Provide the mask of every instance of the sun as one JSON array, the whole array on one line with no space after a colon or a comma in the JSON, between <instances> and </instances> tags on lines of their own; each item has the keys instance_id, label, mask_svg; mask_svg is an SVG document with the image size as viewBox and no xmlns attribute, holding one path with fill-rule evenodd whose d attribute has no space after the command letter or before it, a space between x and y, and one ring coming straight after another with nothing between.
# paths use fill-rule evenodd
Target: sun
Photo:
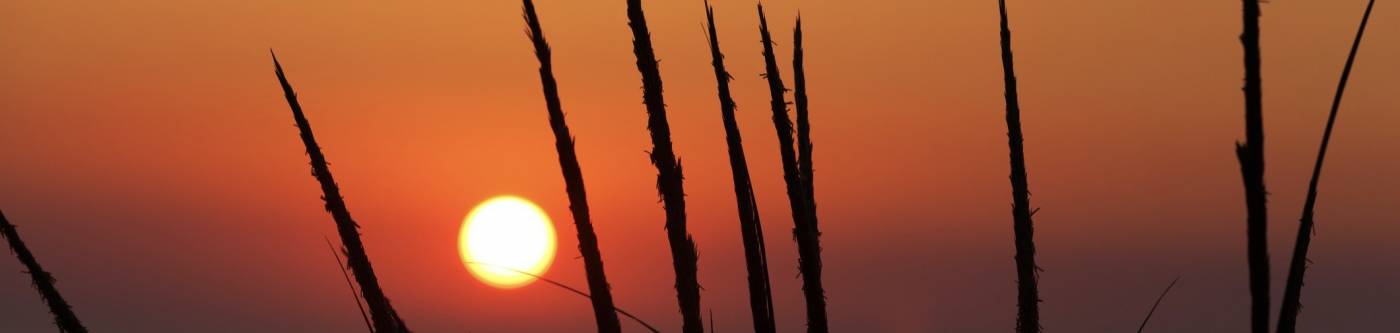
<instances>
[{"instance_id":1,"label":"sun","mask_svg":"<svg viewBox=\"0 0 1400 333\"><path fill-rule=\"evenodd\" d=\"M459 238L459 254L471 274L488 285L505 289L517 288L533 282L536 276L543 275L553 261L557 247L554 227L546 213L536 205L525 199L513 196L497 196L479 204L465 217Z\"/></svg>"}]
</instances>

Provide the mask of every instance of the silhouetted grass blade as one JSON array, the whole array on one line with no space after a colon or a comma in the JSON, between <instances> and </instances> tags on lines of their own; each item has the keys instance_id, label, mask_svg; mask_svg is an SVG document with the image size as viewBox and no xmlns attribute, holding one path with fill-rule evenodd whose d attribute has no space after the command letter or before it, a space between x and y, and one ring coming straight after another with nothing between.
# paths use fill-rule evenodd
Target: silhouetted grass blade
<instances>
[{"instance_id":1,"label":"silhouetted grass blade","mask_svg":"<svg viewBox=\"0 0 1400 333\"><path fill-rule=\"evenodd\" d=\"M808 110L808 102L804 61L803 36L802 32L801 17L799 16L796 21L794 32L794 49L793 53L794 81L794 102L796 117L796 126L799 168L812 216L816 218L816 198L814 192L813 147Z\"/></svg>"},{"instance_id":2,"label":"silhouetted grass blade","mask_svg":"<svg viewBox=\"0 0 1400 333\"><path fill-rule=\"evenodd\" d=\"M700 312L700 296L697 275L697 255L692 237L687 233L682 167L673 150L663 94L662 80L642 6L641 0L627 0L628 23L633 35L633 46L637 66L643 82L643 99L648 115L648 126L652 143L651 161L658 170L657 187L663 202L666 218L666 228L675 274L678 301L683 321L681 330L685 333L703 333L704 327Z\"/></svg>"},{"instance_id":3,"label":"silhouetted grass blade","mask_svg":"<svg viewBox=\"0 0 1400 333\"><path fill-rule=\"evenodd\" d=\"M705 1L707 20L707 34L717 85L717 90L721 113L726 133L726 138L744 249L752 319L755 333L771 333L776 332L763 232L740 133L735 115L736 105L731 94L729 83L731 77L725 68L724 56L721 51L715 25L713 8Z\"/></svg>"},{"instance_id":4,"label":"silhouetted grass blade","mask_svg":"<svg viewBox=\"0 0 1400 333\"><path fill-rule=\"evenodd\" d=\"M1301 304L1301 292L1308 262L1307 255L1314 229L1314 209L1316 201L1318 185L1324 161L1346 85L1360 45L1375 1L1369 0L1343 70L1333 100L1313 171L1310 179L1293 254L1290 264L1281 306L1278 333L1292 333L1296 331L1297 318Z\"/></svg>"},{"instance_id":5,"label":"silhouetted grass blade","mask_svg":"<svg viewBox=\"0 0 1400 333\"><path fill-rule=\"evenodd\" d=\"M570 208L575 224L579 241L579 249L583 259L590 290L595 319L599 332L606 333L617 333L621 331L620 324L614 309L613 300L606 277L597 238L592 224L583 177L574 146L574 141L566 122L559 95L557 83L553 75L551 50L544 36L533 2L529 0L523 0L523 9L528 31L540 65L539 71L551 129L555 137L555 145L564 179L566 192L570 201Z\"/></svg>"},{"instance_id":6,"label":"silhouetted grass blade","mask_svg":"<svg viewBox=\"0 0 1400 333\"><path fill-rule=\"evenodd\" d=\"M346 252L347 262L359 286L377 333L405 333L409 332L393 308L381 289L360 237L358 226L352 218L328 167L326 160L315 140L311 127L300 106L296 95L274 53L273 56L275 71L285 95L309 157L313 175L321 186L325 208L332 216Z\"/></svg>"},{"instance_id":7,"label":"silhouetted grass blade","mask_svg":"<svg viewBox=\"0 0 1400 333\"><path fill-rule=\"evenodd\" d=\"M591 299L594 297L578 289L548 278L528 272L505 266L481 262L465 261L468 264L483 265L490 266L511 271L520 274L532 277L582 296ZM654 333L660 333L657 329L652 326L638 317L618 307L613 307L611 310L633 320L648 330Z\"/></svg>"},{"instance_id":8,"label":"silhouetted grass blade","mask_svg":"<svg viewBox=\"0 0 1400 333\"><path fill-rule=\"evenodd\" d=\"M54 322L60 332L69 333L86 333L87 329L83 326L69 305L56 288L54 279L51 274L44 270L20 237L15 226L8 221L4 214L0 210L0 236L6 239L12 252L25 268L31 279L34 287L48 307L50 312L54 317Z\"/></svg>"},{"instance_id":9,"label":"silhouetted grass blade","mask_svg":"<svg viewBox=\"0 0 1400 333\"><path fill-rule=\"evenodd\" d=\"M826 301L821 279L822 268L820 243L816 220L800 171L794 146L793 125L788 115L787 105L784 95L786 89L783 84L773 49L773 43L761 2L758 6L760 22L760 34L764 49L765 67L765 76L769 84L773 119L779 142L779 146L787 192L794 221L794 236L797 240L799 259L799 270L802 276L804 297L806 303L807 325L809 333L824 333L828 331L826 312Z\"/></svg>"},{"instance_id":10,"label":"silhouetted grass blade","mask_svg":"<svg viewBox=\"0 0 1400 333\"><path fill-rule=\"evenodd\" d=\"M1236 144L1236 152L1240 163L1245 192L1247 219L1246 223L1247 255L1251 301L1251 325L1253 333L1265 333L1269 331L1270 284L1269 263L1267 248L1267 193L1264 182L1264 139L1262 115L1262 87L1260 57L1261 53L1259 37L1260 33L1259 25L1260 7L1259 0L1243 0L1243 32L1240 37L1244 51L1245 83L1244 87L1246 142Z\"/></svg>"},{"instance_id":11,"label":"silhouetted grass blade","mask_svg":"<svg viewBox=\"0 0 1400 333\"><path fill-rule=\"evenodd\" d=\"M1148 323L1158 307L1162 301L1172 289L1177 282L1179 281L1180 277L1177 277L1169 284L1159 296L1149 310L1139 328L1137 331L1138 333L1142 333Z\"/></svg>"},{"instance_id":12,"label":"silhouetted grass blade","mask_svg":"<svg viewBox=\"0 0 1400 333\"><path fill-rule=\"evenodd\" d=\"M1015 240L1015 259L1017 271L1018 299L1017 331L1021 333L1040 332L1038 278L1039 268L1036 264L1032 214L1030 207L1028 181L1025 158L1017 88L1011 44L1011 33L1009 27L1005 0L999 0L1001 53L1004 76L1007 131L1010 154L1010 164L1013 201L1013 228Z\"/></svg>"},{"instance_id":13,"label":"silhouetted grass blade","mask_svg":"<svg viewBox=\"0 0 1400 333\"><path fill-rule=\"evenodd\" d=\"M369 332L373 333L374 329L364 306L360 298L359 293L349 275L348 268L344 264L343 260L335 247L327 237L325 241L337 264L338 269L344 278L353 299Z\"/></svg>"}]
</instances>

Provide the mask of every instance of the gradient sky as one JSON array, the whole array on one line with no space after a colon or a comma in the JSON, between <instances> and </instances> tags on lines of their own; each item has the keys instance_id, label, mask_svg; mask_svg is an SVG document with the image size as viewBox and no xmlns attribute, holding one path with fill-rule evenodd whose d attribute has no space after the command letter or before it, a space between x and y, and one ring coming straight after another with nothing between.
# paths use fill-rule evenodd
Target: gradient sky
<instances>
[{"instance_id":1,"label":"gradient sky","mask_svg":"<svg viewBox=\"0 0 1400 333\"><path fill-rule=\"evenodd\" d=\"M517 1L14 1L0 2L0 203L90 329L96 332L354 332L364 328L321 237L335 234L272 70L267 48L277 49L362 231L381 283L410 327L420 332L554 332L593 330L588 302L544 283L502 291L474 280L459 261L455 243L461 220L473 205L494 195L513 194L536 200L556 220L561 250L547 276L578 286L586 285L536 72ZM1011 1L1010 7L1034 205L1045 329L1049 331L1130 331L1172 277L1183 278L1152 320L1154 332L1230 332L1247 328L1243 192L1232 143L1243 137L1238 1ZM995 1L893 0L864 2L767 0L781 62L789 60L792 21L800 8L804 20L829 312L834 332L999 332L1013 329L1015 308L1010 203ZM650 147L623 1L539 0L539 12L555 52L555 66L586 180L602 252L618 304L670 332L679 327L663 218L646 152ZM1400 102L1393 79L1400 75L1400 9L1384 1L1376 9L1346 97L1323 181L1300 328L1310 331L1361 332L1391 327L1400 303L1400 194ZM675 146L685 166L691 232L698 243L702 302L723 332L750 330L742 250L700 1L652 1L645 3L664 77ZM1361 1L1276 0L1264 5L1263 39L1271 253L1277 301L1308 176L1336 81L1364 5ZM780 332L801 332L804 326L796 254L762 70L754 1L714 0L766 232ZM0 258L0 332L51 332L50 320L17 261Z\"/></svg>"}]
</instances>

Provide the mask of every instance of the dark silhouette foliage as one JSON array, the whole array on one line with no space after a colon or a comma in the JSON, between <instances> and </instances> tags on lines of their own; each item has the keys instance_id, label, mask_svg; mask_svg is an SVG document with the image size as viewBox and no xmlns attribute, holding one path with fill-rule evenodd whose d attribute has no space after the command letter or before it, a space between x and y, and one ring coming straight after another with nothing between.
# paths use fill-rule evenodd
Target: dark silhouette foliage
<instances>
[{"instance_id":1,"label":"dark silhouette foliage","mask_svg":"<svg viewBox=\"0 0 1400 333\"><path fill-rule=\"evenodd\" d=\"M804 62L804 50L802 46L803 36L802 32L801 17L799 16L796 21L794 32L794 46L793 57L794 77L794 104L796 116L796 126L799 168L805 192L809 201L809 209L812 216L816 217L816 198L814 193L813 152L813 146L810 134L810 126Z\"/></svg>"},{"instance_id":2,"label":"dark silhouette foliage","mask_svg":"<svg viewBox=\"0 0 1400 333\"><path fill-rule=\"evenodd\" d=\"M1156 300L1152 306L1149 310L1137 331L1138 333L1142 333L1154 313L1163 300L1177 283L1181 277L1177 277L1166 287Z\"/></svg>"},{"instance_id":3,"label":"dark silhouette foliage","mask_svg":"<svg viewBox=\"0 0 1400 333\"><path fill-rule=\"evenodd\" d=\"M56 288L54 279L51 274L44 270L20 237L15 226L8 221L1 210L0 213L0 235L7 241L12 252L25 268L32 280L33 286L38 292L54 317L54 322L61 333L86 333L87 329L83 326L69 305Z\"/></svg>"},{"instance_id":4,"label":"dark silhouette foliage","mask_svg":"<svg viewBox=\"0 0 1400 333\"><path fill-rule=\"evenodd\" d=\"M1035 247L1033 237L1033 213L1030 208L1029 192L1019 105L1011 44L1011 34L1008 21L1005 0L999 0L1001 55L1004 74L1007 131L1010 154L1010 164L1013 201L1013 225L1018 292L1018 309L1016 331L1022 333L1040 332L1038 279L1039 269L1035 261Z\"/></svg>"},{"instance_id":5,"label":"dark silhouette foliage","mask_svg":"<svg viewBox=\"0 0 1400 333\"><path fill-rule=\"evenodd\" d=\"M1246 138L1244 143L1236 143L1236 153L1240 163L1245 193L1247 216L1246 230L1249 283L1252 304L1250 321L1253 333L1265 333L1269 331L1270 284L1269 263L1267 248L1267 193L1264 182L1264 139L1262 115L1262 97L1259 28L1260 5L1258 0L1243 0L1243 32L1240 37L1244 51L1245 83L1244 87Z\"/></svg>"},{"instance_id":6,"label":"dark silhouette foliage","mask_svg":"<svg viewBox=\"0 0 1400 333\"><path fill-rule=\"evenodd\" d=\"M351 270L358 284L374 325L374 331L378 333L405 333L409 331L392 307L379 284L360 237L358 226L352 218L329 169L327 162L315 140L311 127L300 106L296 95L274 53L273 56L275 72L283 90L309 157L313 175L321 186L325 208L332 216L347 256L347 265Z\"/></svg>"},{"instance_id":7,"label":"dark silhouette foliage","mask_svg":"<svg viewBox=\"0 0 1400 333\"><path fill-rule=\"evenodd\" d=\"M574 146L574 141L566 122L558 90L558 86L553 74L551 49L547 42L532 0L523 0L524 17L527 24L527 30L540 65L539 71L551 128L555 137L555 145L564 179L566 192L570 202L570 210L575 223L579 244L579 250L583 258L596 323L599 332L608 333L617 333L621 331L619 320L614 310L613 298L606 277L597 238L591 220L584 181Z\"/></svg>"},{"instance_id":8,"label":"dark silhouette foliage","mask_svg":"<svg viewBox=\"0 0 1400 333\"><path fill-rule=\"evenodd\" d=\"M704 329L700 308L700 289L697 278L697 255L693 240L687 231L682 167L673 150L663 94L662 79L640 0L627 0L628 23L633 35L634 54L643 85L643 99L648 115L648 127L653 146L650 156L651 162L658 170L657 187L663 202L666 218L666 228L675 274L678 303L683 318L682 329L683 333L702 333Z\"/></svg>"},{"instance_id":9,"label":"dark silhouette foliage","mask_svg":"<svg viewBox=\"0 0 1400 333\"><path fill-rule=\"evenodd\" d=\"M764 75L769 83L774 124L777 132L785 182L795 226L794 233L798 247L799 261L799 268L803 281L803 289L806 306L808 332L823 333L828 331L826 311L826 301L821 279L821 251L815 213L800 171L794 146L793 125L789 117L784 94L786 90L782 81L773 48L773 44L762 5L759 3L760 32L763 45L766 71Z\"/></svg>"},{"instance_id":10,"label":"dark silhouette foliage","mask_svg":"<svg viewBox=\"0 0 1400 333\"><path fill-rule=\"evenodd\" d=\"M1358 51L1375 1L1369 0L1352 46L1347 57L1331 107L1318 153L1309 183L1298 232L1283 295L1277 332L1282 333L1292 333L1296 331L1297 318L1301 305L1301 292L1308 262L1307 256L1314 228L1314 211L1317 195L1317 190L1323 164L1345 88Z\"/></svg>"},{"instance_id":11,"label":"dark silhouette foliage","mask_svg":"<svg viewBox=\"0 0 1400 333\"><path fill-rule=\"evenodd\" d=\"M713 8L705 1L707 20L707 33L717 85L718 96L725 132L741 230L741 235L745 253L745 261L748 274L747 278L754 329L755 333L774 333L776 328L763 232L740 133L735 115L736 105L731 94L729 82L732 78L725 68L724 57L721 51L715 25Z\"/></svg>"}]
</instances>

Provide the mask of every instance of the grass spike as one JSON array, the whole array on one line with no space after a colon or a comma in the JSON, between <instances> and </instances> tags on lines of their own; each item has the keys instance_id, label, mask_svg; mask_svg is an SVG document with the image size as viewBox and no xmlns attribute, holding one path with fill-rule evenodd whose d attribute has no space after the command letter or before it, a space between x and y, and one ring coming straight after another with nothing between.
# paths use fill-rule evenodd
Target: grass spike
<instances>
[{"instance_id":1,"label":"grass spike","mask_svg":"<svg viewBox=\"0 0 1400 333\"><path fill-rule=\"evenodd\" d=\"M816 217L816 198L814 192L813 147L808 109L808 100L804 61L802 22L799 14L794 29L793 54L794 104L796 116L796 126L799 168L803 182L804 190L809 201L809 208L811 216Z\"/></svg>"},{"instance_id":2,"label":"grass spike","mask_svg":"<svg viewBox=\"0 0 1400 333\"><path fill-rule=\"evenodd\" d=\"M528 32L540 65L539 71L549 117L550 126L555 137L555 146L565 182L565 189L570 202L570 207L579 241L579 250L583 258L590 293L595 296L590 297L595 316L596 325L600 333L619 333L621 329L606 276L597 238L593 228L584 181L574 145L574 140L567 125L552 67L552 53L544 34L532 0L523 0L523 9Z\"/></svg>"},{"instance_id":3,"label":"grass spike","mask_svg":"<svg viewBox=\"0 0 1400 333\"><path fill-rule=\"evenodd\" d=\"M640 0L627 0L628 24L633 36L633 49L638 69L642 79L643 99L648 115L647 127L652 141L651 162L658 170L657 187L663 203L666 217L665 227L670 245L677 292L677 298L682 318L682 333L703 333L704 327L700 310L700 289L697 277L697 255L694 242L687 230L682 167L673 150L663 94L663 85L658 62L656 58L642 5Z\"/></svg>"},{"instance_id":4,"label":"grass spike","mask_svg":"<svg viewBox=\"0 0 1400 333\"><path fill-rule=\"evenodd\" d=\"M1263 125L1260 32L1259 22L1260 12L1260 0L1243 0L1243 31L1240 37L1244 52L1245 82L1244 86L1246 138L1244 143L1236 142L1236 154L1240 163L1245 195L1247 216L1246 225L1246 251L1249 287L1251 298L1250 324L1252 333L1269 333L1270 283L1270 274L1267 244L1267 192L1264 182L1264 129Z\"/></svg>"},{"instance_id":5,"label":"grass spike","mask_svg":"<svg viewBox=\"0 0 1400 333\"><path fill-rule=\"evenodd\" d=\"M745 255L751 312L755 333L772 333L776 331L775 317L772 302L770 279L767 264L763 232L740 133L735 114L737 107L733 99L729 84L731 77L726 69L718 38L713 9L706 0L707 34L716 79L722 119L724 124L730 163Z\"/></svg>"},{"instance_id":6,"label":"grass spike","mask_svg":"<svg viewBox=\"0 0 1400 333\"><path fill-rule=\"evenodd\" d=\"M1036 263L1032 213L1030 208L1029 189L1024 150L1024 139L1022 133L1018 95L1012 50L1011 37L1005 0L999 0L1001 54L1004 76L1007 131L1010 156L1011 181L1013 198L1013 225L1018 292L1018 307L1016 331L1020 333L1033 333L1040 332L1039 309L1040 302L1038 284L1039 268Z\"/></svg>"},{"instance_id":7,"label":"grass spike","mask_svg":"<svg viewBox=\"0 0 1400 333\"><path fill-rule=\"evenodd\" d=\"M313 175L321 186L325 208L332 216L346 252L347 262L357 282L377 333L408 333L409 331L392 307L388 299L382 291L359 234L359 227L352 218L329 169L327 161L316 141L309 123L303 112L293 88L290 84L274 52L272 58L277 76L290 108L309 157Z\"/></svg>"},{"instance_id":8,"label":"grass spike","mask_svg":"<svg viewBox=\"0 0 1400 333\"><path fill-rule=\"evenodd\" d=\"M784 86L773 50L773 44L762 3L758 7L760 22L760 31L765 61L765 72L764 76L769 84L773 117L778 139L788 197L794 221L794 237L798 245L799 263L799 271L803 280L803 290L806 303L807 329L808 333L822 333L829 332L826 313L826 300L821 279L822 268L820 243L815 214L808 197L799 167L794 146L793 125L789 117L784 94L787 90Z\"/></svg>"},{"instance_id":9,"label":"grass spike","mask_svg":"<svg viewBox=\"0 0 1400 333\"><path fill-rule=\"evenodd\" d=\"M31 279L34 287L38 292L54 317L54 323L61 333L86 333L87 329L83 326L70 306L55 287L55 280L52 275L43 269L33 254L20 237L15 226L8 221L4 214L0 210L0 236L6 239L12 252L25 268Z\"/></svg>"}]
</instances>

